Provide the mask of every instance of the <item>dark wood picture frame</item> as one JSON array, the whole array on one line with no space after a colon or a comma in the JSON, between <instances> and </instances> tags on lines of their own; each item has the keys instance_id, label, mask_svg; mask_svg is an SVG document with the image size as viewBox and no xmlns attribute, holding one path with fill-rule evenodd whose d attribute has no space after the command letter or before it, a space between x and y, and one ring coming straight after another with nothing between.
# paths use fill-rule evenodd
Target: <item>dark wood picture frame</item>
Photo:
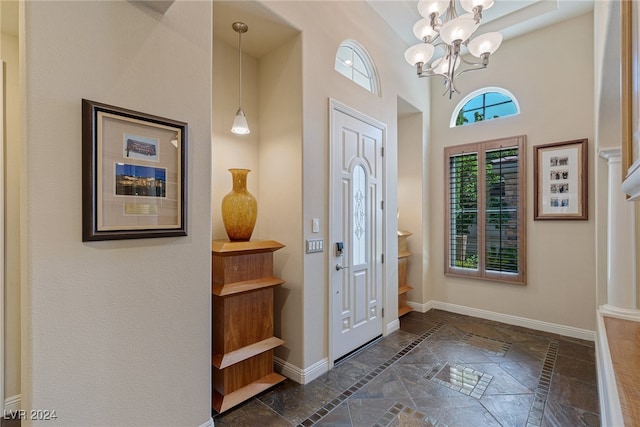
<instances>
[{"instance_id":1,"label":"dark wood picture frame","mask_svg":"<svg viewBox=\"0 0 640 427\"><path fill-rule=\"evenodd\" d=\"M575 140L534 146L534 220L588 220L588 139Z\"/></svg>"},{"instance_id":2,"label":"dark wood picture frame","mask_svg":"<svg viewBox=\"0 0 640 427\"><path fill-rule=\"evenodd\" d=\"M187 236L187 194L186 169L187 123L83 99L82 104L82 174L83 208L82 241L90 241Z\"/></svg>"}]
</instances>

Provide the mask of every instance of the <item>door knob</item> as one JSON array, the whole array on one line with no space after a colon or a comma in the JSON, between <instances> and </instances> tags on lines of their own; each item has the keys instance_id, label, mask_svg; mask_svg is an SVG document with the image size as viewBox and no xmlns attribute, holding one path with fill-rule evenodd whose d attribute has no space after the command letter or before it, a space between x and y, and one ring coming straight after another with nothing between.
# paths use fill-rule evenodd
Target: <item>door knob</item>
<instances>
[{"instance_id":1,"label":"door knob","mask_svg":"<svg viewBox=\"0 0 640 427\"><path fill-rule=\"evenodd\" d=\"M339 271L343 269L347 269L349 268L348 266L346 267L339 264L336 264L335 268L337 272L338 271Z\"/></svg>"}]
</instances>

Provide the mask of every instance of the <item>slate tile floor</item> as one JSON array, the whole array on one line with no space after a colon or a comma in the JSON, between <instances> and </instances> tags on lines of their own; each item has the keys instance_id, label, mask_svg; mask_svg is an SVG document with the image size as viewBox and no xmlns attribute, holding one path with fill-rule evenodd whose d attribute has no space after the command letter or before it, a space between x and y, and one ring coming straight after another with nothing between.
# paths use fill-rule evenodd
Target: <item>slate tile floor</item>
<instances>
[{"instance_id":1,"label":"slate tile floor","mask_svg":"<svg viewBox=\"0 0 640 427\"><path fill-rule=\"evenodd\" d=\"M362 350L337 364L334 369L306 385L300 385L288 380L273 388L222 414L213 413L216 427L293 426L332 426L339 427L362 426L388 427L435 426L476 427L480 426L567 427L600 425L594 343L438 310L431 310L425 314L412 312L402 317L400 330L375 341Z\"/></svg>"}]
</instances>

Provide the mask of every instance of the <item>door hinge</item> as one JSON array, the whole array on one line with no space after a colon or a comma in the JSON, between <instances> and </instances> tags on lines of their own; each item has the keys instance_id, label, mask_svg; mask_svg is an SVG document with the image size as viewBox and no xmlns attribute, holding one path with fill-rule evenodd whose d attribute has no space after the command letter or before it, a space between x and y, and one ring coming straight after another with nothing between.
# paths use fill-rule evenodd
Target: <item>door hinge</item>
<instances>
[{"instance_id":1,"label":"door hinge","mask_svg":"<svg viewBox=\"0 0 640 427\"><path fill-rule=\"evenodd\" d=\"M384 209L384 201L381 201L380 203L380 207L383 211Z\"/></svg>"},{"instance_id":2,"label":"door hinge","mask_svg":"<svg viewBox=\"0 0 640 427\"><path fill-rule=\"evenodd\" d=\"M385 148L383 147L381 147L381 156L384 157Z\"/></svg>"},{"instance_id":3,"label":"door hinge","mask_svg":"<svg viewBox=\"0 0 640 427\"><path fill-rule=\"evenodd\" d=\"M384 308L382 308L381 313L381 317L385 318L384 317Z\"/></svg>"},{"instance_id":4,"label":"door hinge","mask_svg":"<svg viewBox=\"0 0 640 427\"><path fill-rule=\"evenodd\" d=\"M384 263L384 254L381 254L381 263Z\"/></svg>"}]
</instances>

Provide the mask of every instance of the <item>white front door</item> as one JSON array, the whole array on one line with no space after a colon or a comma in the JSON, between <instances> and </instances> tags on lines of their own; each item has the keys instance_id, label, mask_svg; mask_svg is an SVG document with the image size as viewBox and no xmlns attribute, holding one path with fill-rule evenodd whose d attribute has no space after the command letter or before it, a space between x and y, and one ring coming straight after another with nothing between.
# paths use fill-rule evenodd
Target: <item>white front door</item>
<instances>
[{"instance_id":1,"label":"white front door","mask_svg":"<svg viewBox=\"0 0 640 427\"><path fill-rule=\"evenodd\" d=\"M383 149L386 127L382 124L332 100L330 105L331 113L330 159L331 164L330 205L330 302L331 358L332 362L382 334L383 284L382 252L383 244L383 209L382 200L383 178Z\"/></svg>"}]
</instances>

